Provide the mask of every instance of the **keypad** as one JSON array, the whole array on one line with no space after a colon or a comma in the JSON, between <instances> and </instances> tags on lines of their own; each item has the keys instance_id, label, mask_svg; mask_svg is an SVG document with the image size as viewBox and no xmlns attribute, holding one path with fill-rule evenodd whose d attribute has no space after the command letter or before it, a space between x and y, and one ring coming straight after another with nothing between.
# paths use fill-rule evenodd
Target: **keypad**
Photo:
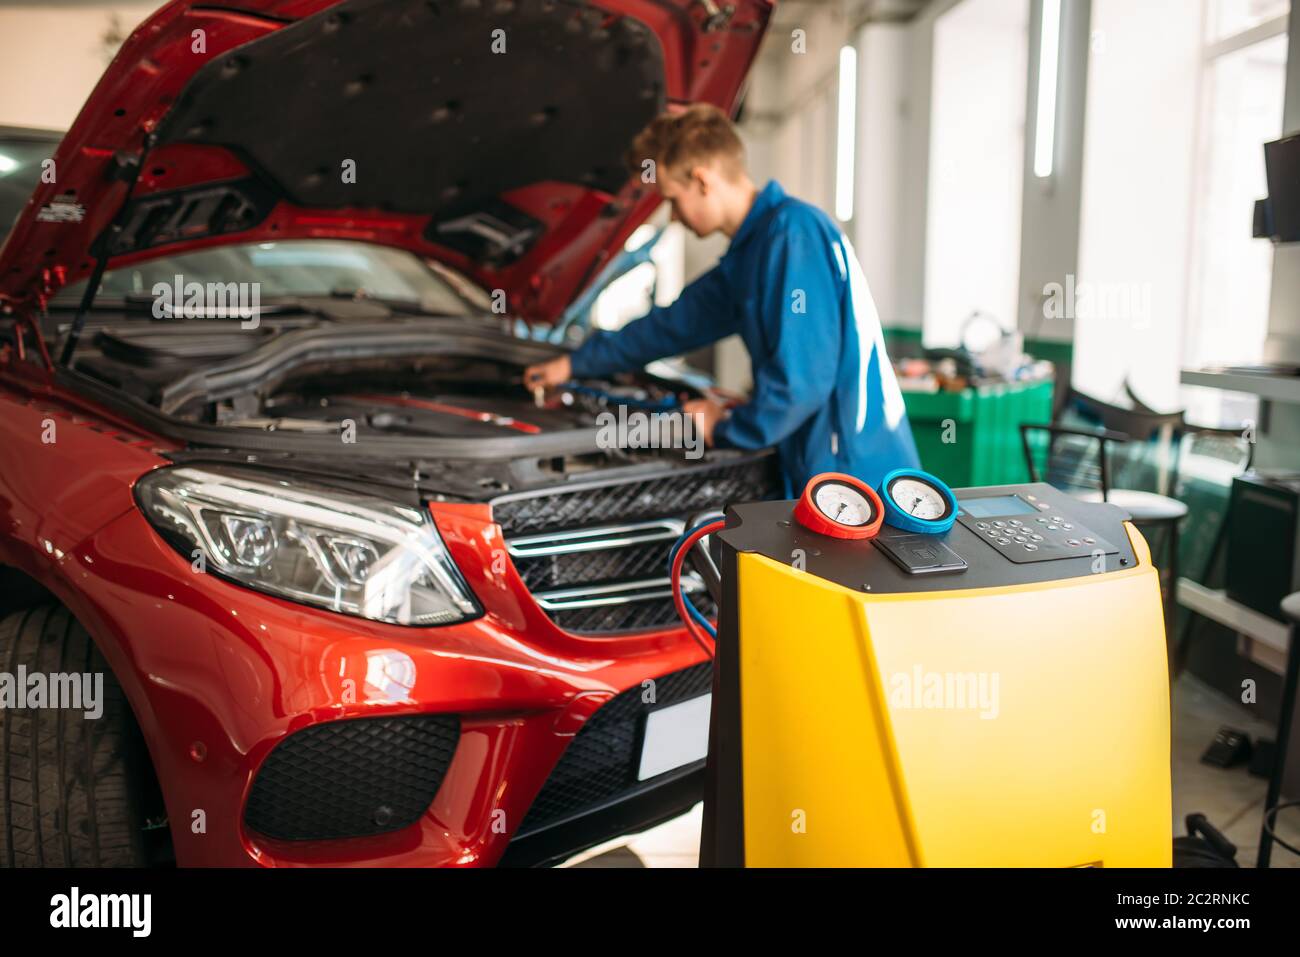
<instances>
[{"instance_id":1,"label":"keypad","mask_svg":"<svg viewBox=\"0 0 1300 957\"><path fill-rule=\"evenodd\" d=\"M1108 554L1115 554L1119 550L1096 535L1062 510L1060 505L1037 500L1032 503L1042 514L1019 517L1006 516L975 519L963 513L959 514L958 521L1012 561L1019 563L1047 561L1058 559L1087 557L1099 549Z\"/></svg>"}]
</instances>

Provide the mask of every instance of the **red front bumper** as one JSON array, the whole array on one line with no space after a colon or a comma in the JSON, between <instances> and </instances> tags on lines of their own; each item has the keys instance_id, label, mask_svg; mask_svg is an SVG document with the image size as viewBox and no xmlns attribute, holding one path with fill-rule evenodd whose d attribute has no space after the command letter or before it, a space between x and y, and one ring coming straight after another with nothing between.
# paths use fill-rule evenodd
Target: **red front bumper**
<instances>
[{"instance_id":1,"label":"red front bumper","mask_svg":"<svg viewBox=\"0 0 1300 957\"><path fill-rule=\"evenodd\" d=\"M179 865L335 865L482 866L499 862L548 776L586 719L618 693L703 661L705 654L680 629L613 638L579 638L562 632L541 612L505 556L501 534L486 506L436 506L433 512L446 544L486 612L480 619L453 626L420 629L382 624L311 609L247 590L192 569L133 509L105 526L60 562L63 581L57 591L94 635L126 691L145 734L165 799ZM258 769L284 737L320 722L354 718L433 713L460 715L460 738L435 798L415 824L384 835L324 841L273 841L246 826L243 812ZM627 828L693 802L699 777L668 774L659 797L626 814L608 808L602 826ZM563 837L549 842L546 855L563 847Z\"/></svg>"}]
</instances>

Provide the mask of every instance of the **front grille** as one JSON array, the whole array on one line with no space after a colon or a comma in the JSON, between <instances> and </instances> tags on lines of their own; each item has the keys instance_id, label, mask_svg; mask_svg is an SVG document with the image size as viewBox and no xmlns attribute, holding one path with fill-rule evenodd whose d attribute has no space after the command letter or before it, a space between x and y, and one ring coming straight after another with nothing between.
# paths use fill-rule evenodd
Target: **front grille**
<instances>
[{"instance_id":1,"label":"front grille","mask_svg":"<svg viewBox=\"0 0 1300 957\"><path fill-rule=\"evenodd\" d=\"M450 763L459 739L459 718L455 715L419 715L342 720L313 725L286 738L271 752L259 771L244 812L248 827L271 838L287 840L321 840L374 835L404 828L416 822L433 800Z\"/></svg>"},{"instance_id":2,"label":"front grille","mask_svg":"<svg viewBox=\"0 0 1300 957\"><path fill-rule=\"evenodd\" d=\"M778 488L772 456L766 454L732 463L679 470L651 477L504 496L493 502L493 517L504 529L508 551L518 572L545 612L560 627L574 634L612 634L671 626L677 622L667 578L667 554L693 514L721 510L730 503L768 498ZM700 610L710 617L716 612L697 579L688 579L687 584Z\"/></svg>"},{"instance_id":3,"label":"front grille","mask_svg":"<svg viewBox=\"0 0 1300 957\"><path fill-rule=\"evenodd\" d=\"M655 786L664 776L650 778L643 782L637 780L640 759L639 748L645 715L653 709L686 700L711 691L712 662L703 663L655 679L653 704L643 702L646 690L640 682L611 699L587 721L569 745L536 798L516 836L521 837Z\"/></svg>"},{"instance_id":4,"label":"front grille","mask_svg":"<svg viewBox=\"0 0 1300 957\"><path fill-rule=\"evenodd\" d=\"M554 491L503 496L492 503L494 519L510 537L545 530L574 528L603 523L689 515L697 511L723 507L728 503L764 499L776 490L772 456L765 456L737 463L688 469L678 469L665 475L596 486L586 485Z\"/></svg>"},{"instance_id":5,"label":"front grille","mask_svg":"<svg viewBox=\"0 0 1300 957\"><path fill-rule=\"evenodd\" d=\"M665 542L657 542L612 549L514 558L515 567L531 591L560 586L581 584L603 580L620 580L663 576L666 570L667 550L675 537Z\"/></svg>"},{"instance_id":6,"label":"front grille","mask_svg":"<svg viewBox=\"0 0 1300 957\"><path fill-rule=\"evenodd\" d=\"M551 613L551 617L560 628L573 633L611 633L669 627L680 622L671 599L657 599L623 604L558 610ZM716 606L707 594L692 595L693 604L708 618L716 617Z\"/></svg>"}]
</instances>

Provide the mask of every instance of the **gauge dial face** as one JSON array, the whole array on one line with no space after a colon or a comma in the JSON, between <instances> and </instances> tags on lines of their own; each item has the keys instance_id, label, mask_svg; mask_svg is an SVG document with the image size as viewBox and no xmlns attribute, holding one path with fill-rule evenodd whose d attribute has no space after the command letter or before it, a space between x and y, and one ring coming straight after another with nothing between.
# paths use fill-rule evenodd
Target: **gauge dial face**
<instances>
[{"instance_id":1,"label":"gauge dial face","mask_svg":"<svg viewBox=\"0 0 1300 957\"><path fill-rule=\"evenodd\" d=\"M938 520L944 517L948 510L948 505L944 495L934 486L917 478L900 477L890 484L887 492L894 504L903 512L915 518L923 520Z\"/></svg>"},{"instance_id":2,"label":"gauge dial face","mask_svg":"<svg viewBox=\"0 0 1300 957\"><path fill-rule=\"evenodd\" d=\"M826 472L813 476L806 485L793 510L792 517L800 526L818 534L846 540L863 540L871 538L879 532L884 518L885 507L877 492L853 476L843 473Z\"/></svg>"},{"instance_id":3,"label":"gauge dial face","mask_svg":"<svg viewBox=\"0 0 1300 957\"><path fill-rule=\"evenodd\" d=\"M813 501L819 511L828 519L841 525L856 527L869 525L875 518L875 508L865 495L859 490L839 481L826 481L817 486L813 494Z\"/></svg>"}]
</instances>

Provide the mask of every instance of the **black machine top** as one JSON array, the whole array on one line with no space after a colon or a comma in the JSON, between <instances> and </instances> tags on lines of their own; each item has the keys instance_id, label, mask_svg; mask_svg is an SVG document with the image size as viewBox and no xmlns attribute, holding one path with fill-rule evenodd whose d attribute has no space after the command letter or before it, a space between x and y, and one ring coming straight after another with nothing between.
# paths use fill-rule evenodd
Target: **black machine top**
<instances>
[{"instance_id":1,"label":"black machine top","mask_svg":"<svg viewBox=\"0 0 1300 957\"><path fill-rule=\"evenodd\" d=\"M1123 509L1107 503L1084 503L1044 483L954 489L959 508L953 528L939 535L908 532L886 525L873 540L843 540L815 533L792 519L794 501L759 502L730 506L726 513L727 527L716 536L724 548L760 554L857 591L883 593L955 590L1055 581L1136 567L1137 559L1122 523L1130 517Z\"/></svg>"}]
</instances>

